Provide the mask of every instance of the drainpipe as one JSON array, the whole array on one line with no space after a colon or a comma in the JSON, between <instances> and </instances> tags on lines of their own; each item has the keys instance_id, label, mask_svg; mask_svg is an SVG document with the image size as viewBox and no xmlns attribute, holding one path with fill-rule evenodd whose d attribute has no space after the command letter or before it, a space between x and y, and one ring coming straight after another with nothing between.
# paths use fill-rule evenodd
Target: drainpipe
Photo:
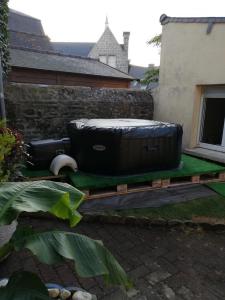
<instances>
[{"instance_id":1,"label":"drainpipe","mask_svg":"<svg viewBox=\"0 0 225 300\"><path fill-rule=\"evenodd\" d=\"M0 120L5 120L6 118L5 103L4 98L3 81L3 74L2 70L1 55L0 57Z\"/></svg>"}]
</instances>

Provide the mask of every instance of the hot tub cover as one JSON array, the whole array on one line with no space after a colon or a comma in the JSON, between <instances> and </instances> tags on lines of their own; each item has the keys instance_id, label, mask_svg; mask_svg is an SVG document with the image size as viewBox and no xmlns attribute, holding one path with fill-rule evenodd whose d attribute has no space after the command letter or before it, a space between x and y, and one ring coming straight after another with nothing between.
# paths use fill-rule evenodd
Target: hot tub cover
<instances>
[{"instance_id":1,"label":"hot tub cover","mask_svg":"<svg viewBox=\"0 0 225 300\"><path fill-rule=\"evenodd\" d=\"M177 124L154 121L150 120L132 119L78 119L70 122L68 126L69 135L71 139L72 154L78 163L78 169L88 172L103 174L129 174L154 170L175 168L179 166L181 155L182 127Z\"/></svg>"}]
</instances>

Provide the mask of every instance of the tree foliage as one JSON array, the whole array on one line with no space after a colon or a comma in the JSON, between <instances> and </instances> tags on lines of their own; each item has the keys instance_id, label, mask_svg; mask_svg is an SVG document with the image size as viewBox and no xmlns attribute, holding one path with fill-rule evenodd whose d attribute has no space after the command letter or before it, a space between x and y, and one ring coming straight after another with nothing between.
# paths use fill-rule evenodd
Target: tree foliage
<instances>
[{"instance_id":1,"label":"tree foliage","mask_svg":"<svg viewBox=\"0 0 225 300\"><path fill-rule=\"evenodd\" d=\"M8 10L9 12L8 5L8 0L1 0L0 3L0 53L2 64L3 73L4 77L6 76L9 69L9 64L8 66L9 58L8 39Z\"/></svg>"},{"instance_id":2,"label":"tree foliage","mask_svg":"<svg viewBox=\"0 0 225 300\"><path fill-rule=\"evenodd\" d=\"M145 76L143 80L142 81L143 84L146 84L154 82L158 82L159 74L159 68L151 68L153 69L149 69L145 74Z\"/></svg>"},{"instance_id":3,"label":"tree foliage","mask_svg":"<svg viewBox=\"0 0 225 300\"><path fill-rule=\"evenodd\" d=\"M152 68L148 70L147 71L143 80L142 79L142 83L147 84L154 82L158 82L159 74L159 68ZM161 44L162 34L157 34L159 35L156 35L147 42L150 45L152 45L156 47L161 47Z\"/></svg>"},{"instance_id":4,"label":"tree foliage","mask_svg":"<svg viewBox=\"0 0 225 300\"><path fill-rule=\"evenodd\" d=\"M159 34L155 36L147 42L149 45L152 45L156 47L161 47L161 44L162 34Z\"/></svg>"}]
</instances>

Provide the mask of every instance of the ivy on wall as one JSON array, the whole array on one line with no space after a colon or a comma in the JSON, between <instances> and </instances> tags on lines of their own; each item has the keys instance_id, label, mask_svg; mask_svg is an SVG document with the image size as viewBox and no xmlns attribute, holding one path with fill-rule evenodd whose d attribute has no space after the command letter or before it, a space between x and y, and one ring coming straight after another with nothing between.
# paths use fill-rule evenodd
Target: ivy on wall
<instances>
[{"instance_id":1,"label":"ivy on wall","mask_svg":"<svg viewBox=\"0 0 225 300\"><path fill-rule=\"evenodd\" d=\"M9 69L9 64L8 66L9 58L8 39L8 0L0 0L0 52L2 64L3 74L5 78L7 74L7 73Z\"/></svg>"}]
</instances>

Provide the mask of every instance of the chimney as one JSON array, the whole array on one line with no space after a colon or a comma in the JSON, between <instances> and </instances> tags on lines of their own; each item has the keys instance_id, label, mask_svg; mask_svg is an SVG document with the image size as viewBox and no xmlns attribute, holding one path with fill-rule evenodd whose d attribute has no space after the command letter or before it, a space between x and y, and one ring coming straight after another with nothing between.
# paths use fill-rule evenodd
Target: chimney
<instances>
[{"instance_id":1,"label":"chimney","mask_svg":"<svg viewBox=\"0 0 225 300\"><path fill-rule=\"evenodd\" d=\"M148 64L148 68L150 69L154 69L155 65L153 64Z\"/></svg>"},{"instance_id":2,"label":"chimney","mask_svg":"<svg viewBox=\"0 0 225 300\"><path fill-rule=\"evenodd\" d=\"M123 32L124 46L124 50L127 54L127 58L128 56L128 48L129 40L130 32Z\"/></svg>"}]
</instances>

